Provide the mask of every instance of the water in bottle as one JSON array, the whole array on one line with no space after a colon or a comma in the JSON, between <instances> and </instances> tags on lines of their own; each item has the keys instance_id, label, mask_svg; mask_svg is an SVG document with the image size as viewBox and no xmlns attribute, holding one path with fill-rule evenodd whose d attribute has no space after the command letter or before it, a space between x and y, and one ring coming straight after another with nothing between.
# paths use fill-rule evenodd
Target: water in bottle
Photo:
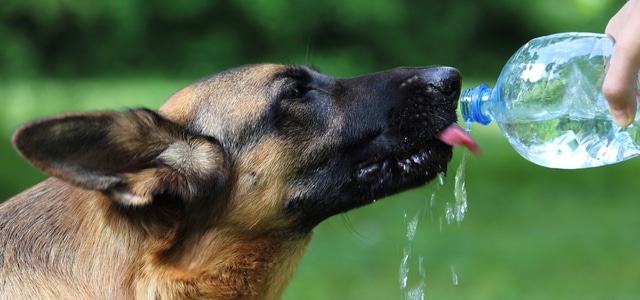
<instances>
[{"instance_id":1,"label":"water in bottle","mask_svg":"<svg viewBox=\"0 0 640 300\"><path fill-rule=\"evenodd\" d=\"M533 39L523 46L507 61L493 89L483 85L463 91L460 103L463 117L467 123L477 122L485 125L494 121L518 153L533 163L552 168L573 169L593 167L615 163L640 155L640 113L636 115L635 123L623 129L614 124L608 110L608 105L601 91L607 65L613 54L614 42L605 35L590 33L562 33Z\"/></svg>"}]
</instances>

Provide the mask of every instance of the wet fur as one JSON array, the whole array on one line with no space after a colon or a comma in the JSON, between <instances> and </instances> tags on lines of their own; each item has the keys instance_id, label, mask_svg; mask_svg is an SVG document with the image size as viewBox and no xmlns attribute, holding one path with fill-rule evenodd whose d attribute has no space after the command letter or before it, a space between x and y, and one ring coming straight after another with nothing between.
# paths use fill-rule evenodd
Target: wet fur
<instances>
[{"instance_id":1,"label":"wet fur","mask_svg":"<svg viewBox=\"0 0 640 300\"><path fill-rule=\"evenodd\" d=\"M451 156L451 148L433 138L439 131L455 121L455 103L461 86L457 72L448 68L398 69L351 79L336 79L305 67L264 64L240 67L205 78L175 93L158 111L143 109L69 114L36 121L18 129L12 141L25 158L51 177L0 205L0 299L277 299L281 295L302 256L314 226L329 217L426 182L445 170Z\"/></svg>"}]
</instances>

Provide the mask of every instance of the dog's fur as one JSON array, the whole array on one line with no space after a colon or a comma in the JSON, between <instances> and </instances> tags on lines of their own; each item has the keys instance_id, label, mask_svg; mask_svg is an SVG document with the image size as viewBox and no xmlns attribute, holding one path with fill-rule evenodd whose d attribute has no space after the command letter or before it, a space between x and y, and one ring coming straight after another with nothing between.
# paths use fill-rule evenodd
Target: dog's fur
<instances>
[{"instance_id":1,"label":"dog's fur","mask_svg":"<svg viewBox=\"0 0 640 300\"><path fill-rule=\"evenodd\" d=\"M69 114L36 121L18 129L13 141L22 156L52 177L5 202L0 208L0 299L278 299L300 260L315 225L329 217L425 183L446 170L453 149L434 137L456 119L456 102L460 89L460 78L456 70L447 67L403 68L347 79L329 77L307 67L265 64L239 67L202 79L175 93L157 112L145 109Z\"/></svg>"}]
</instances>

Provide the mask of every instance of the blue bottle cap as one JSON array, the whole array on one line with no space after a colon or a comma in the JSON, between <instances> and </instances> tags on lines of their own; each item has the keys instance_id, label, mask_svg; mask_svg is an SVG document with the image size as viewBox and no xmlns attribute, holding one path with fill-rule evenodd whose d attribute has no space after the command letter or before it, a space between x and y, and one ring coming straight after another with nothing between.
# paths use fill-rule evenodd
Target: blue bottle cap
<instances>
[{"instance_id":1,"label":"blue bottle cap","mask_svg":"<svg viewBox=\"0 0 640 300\"><path fill-rule=\"evenodd\" d=\"M485 125L489 124L492 120L491 116L487 115L486 112L482 109L488 100L492 90L489 86L483 84L475 88L462 91L460 103L462 116L465 122L476 122Z\"/></svg>"}]
</instances>

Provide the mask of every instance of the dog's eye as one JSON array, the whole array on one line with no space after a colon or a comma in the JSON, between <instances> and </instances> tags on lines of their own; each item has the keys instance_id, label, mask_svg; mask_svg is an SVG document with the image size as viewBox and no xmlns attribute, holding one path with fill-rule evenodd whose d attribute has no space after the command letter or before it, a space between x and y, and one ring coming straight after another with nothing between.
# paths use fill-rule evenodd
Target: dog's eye
<instances>
[{"instance_id":1,"label":"dog's eye","mask_svg":"<svg viewBox=\"0 0 640 300\"><path fill-rule=\"evenodd\" d=\"M301 89L296 87L297 88L294 88L290 89L289 93L292 99L293 98L299 98L303 96L303 93Z\"/></svg>"},{"instance_id":2,"label":"dog's eye","mask_svg":"<svg viewBox=\"0 0 640 300\"><path fill-rule=\"evenodd\" d=\"M283 93L282 98L283 99L298 99L303 98L308 90L308 89L301 86L296 85L289 88Z\"/></svg>"}]
</instances>

